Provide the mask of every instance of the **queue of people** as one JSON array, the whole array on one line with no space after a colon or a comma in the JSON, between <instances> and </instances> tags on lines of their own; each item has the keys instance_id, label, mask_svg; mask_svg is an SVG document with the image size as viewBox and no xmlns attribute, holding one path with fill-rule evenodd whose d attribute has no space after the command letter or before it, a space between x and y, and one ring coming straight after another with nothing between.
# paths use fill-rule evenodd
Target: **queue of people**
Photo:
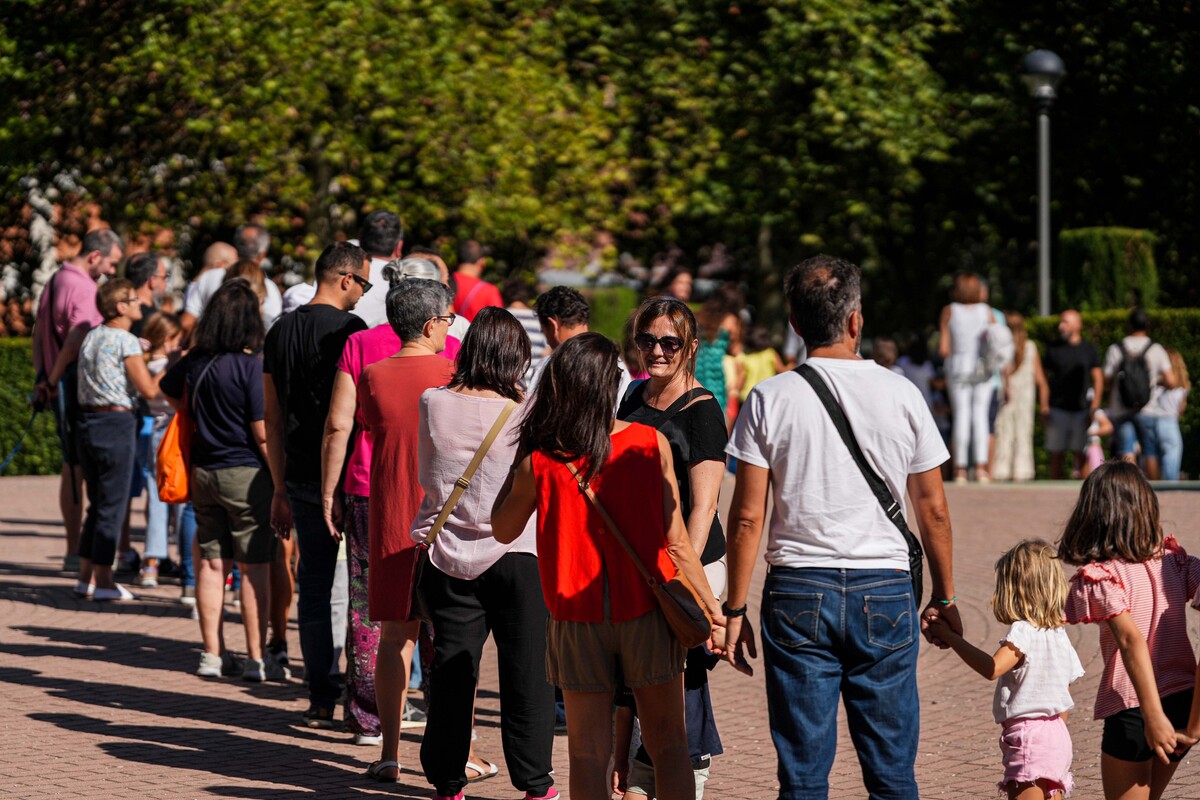
<instances>
[{"instance_id":1,"label":"queue of people","mask_svg":"<svg viewBox=\"0 0 1200 800\"><path fill-rule=\"evenodd\" d=\"M953 452L954 478L1025 477L1035 407L1094 424L1098 400L1055 381L1093 382L1098 368L1115 395L1109 410L1119 449L1167 464L1170 438L1140 398L1181 411L1187 371L1147 337L1144 312L1131 314L1129 336L1096 365L1065 314L1062 345L1043 361L1018 314L996 316L978 276L961 276L942 321L947 387L957 414L948 450L931 409L937 380L928 357L878 341L879 364L861 358L864 320L860 268L842 259L818 255L792 268L785 284L799 367L788 372L763 329L750 325L735 290L724 288L696 314L678 295L651 296L631 316L626 349L590 330L588 302L572 288L554 287L534 300L482 280L482 250L468 241L452 274L431 250L404 257L398 216L370 215L360 240L329 245L318 257L310 299L273 318L252 257L231 263L188 325L155 313L134 336L145 309L132 281L113 278L94 289L122 248L114 236L93 236L59 297L49 297L39 365L50 365L39 392L57 385L64 444L75 444L89 507L79 540L77 595L103 602L133 599L112 577L134 473L139 403L149 401L155 430L175 412L193 420L188 504L195 540L178 545L192 554L201 647L198 676L290 680L285 628L292 599L292 541L298 553L298 625L309 704L300 721L309 727L347 730L358 745L379 749L365 775L384 784L401 780L400 730L425 722L419 765L436 798L462 799L469 784L500 773L472 747L481 654L489 635L497 648L504 762L511 784L529 800L554 798L555 686L565 707L571 796L608 799L615 787L630 797L699 798L722 749L707 674L721 662L751 673L760 642L748 617L751 578L764 533L769 570L762 597L762 655L782 799L827 797L840 699L871 797L916 798L917 656L920 639L953 650L990 677L1010 673L1023 653L1053 653L1053 706L1002 704L1004 789L1011 798L1048 797L1070 790L1070 743L1058 721L1070 708L1069 684L1078 674L1059 622L1104 622L1125 659L1143 659L1128 626L1140 629L1152 662L1170 647L1146 634L1156 620L1128 615L1133 575L1111 581L1108 560L1170 560L1172 600L1197 595L1200 570L1157 526L1151 491L1134 468L1114 463L1093 471L1057 551L1080 569L1067 593L1034 567L1054 555L1045 543L1028 543L998 564L997 618L1012 625L1006 650L990 658L966 645L954 587L951 526L941 470ZM1118 719L1104 753L1133 764L1105 781L1170 780L1150 759L1184 751L1198 732L1180 668L1165 689L1132 672L1116 682L1099 713ZM686 649L672 630L653 587L678 577L691 587L692 603L711 623L706 643ZM223 633L225 583L238 574L246 659L237 658ZM427 719L417 721L407 698L418 642L425 658ZM1132 520L1123 543L1104 538L1099 503ZM716 512L728 460L738 465L729 520ZM528 317L501 308L504 297L534 314L548 352L535 353ZM989 470L989 415L999 386L1006 400L996 412L996 465ZM1017 763L1032 742L1053 740L1053 752L1032 763ZM244 225L238 252L258 251L261 229ZM358 311L373 292L384 319L374 325ZM338 635L346 640L346 675L339 680ZM88 293L95 290L96 315L78 313ZM916 530L904 523L907 496ZM69 464L63 485L79 485ZM691 289L677 274L670 289Z\"/></svg>"}]
</instances>

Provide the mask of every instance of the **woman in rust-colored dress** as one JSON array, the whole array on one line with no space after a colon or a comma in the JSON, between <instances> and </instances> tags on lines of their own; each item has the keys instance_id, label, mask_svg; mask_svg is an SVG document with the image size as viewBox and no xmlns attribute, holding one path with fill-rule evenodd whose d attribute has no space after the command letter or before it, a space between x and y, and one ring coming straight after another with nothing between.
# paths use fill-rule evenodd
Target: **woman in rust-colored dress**
<instances>
[{"instance_id":1,"label":"woman in rust-colored dress","mask_svg":"<svg viewBox=\"0 0 1200 800\"><path fill-rule=\"evenodd\" d=\"M368 574L369 618L383 623L376 668L376 695L383 739L381 757L368 768L368 776L384 782L396 782L401 767L397 761L400 727L409 677L407 668L420 624L407 618L412 591L410 551L416 546L408 533L424 496L418 478L419 406L423 391L449 384L455 365L440 356L455 315L447 312L449 298L445 288L435 280L407 279L393 286L387 296L387 319L404 344L396 354L368 366L360 376L357 391L365 427L371 431L373 446L370 474L369 519L370 552Z\"/></svg>"}]
</instances>

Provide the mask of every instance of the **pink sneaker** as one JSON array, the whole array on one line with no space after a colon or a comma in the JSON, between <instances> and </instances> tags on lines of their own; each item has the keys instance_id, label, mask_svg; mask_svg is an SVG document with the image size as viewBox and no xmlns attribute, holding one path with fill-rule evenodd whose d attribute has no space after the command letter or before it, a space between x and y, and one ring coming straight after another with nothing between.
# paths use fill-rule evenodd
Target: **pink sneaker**
<instances>
[{"instance_id":1,"label":"pink sneaker","mask_svg":"<svg viewBox=\"0 0 1200 800\"><path fill-rule=\"evenodd\" d=\"M435 794L435 800L464 800L464 794L460 791L459 793L453 796L446 796Z\"/></svg>"},{"instance_id":2,"label":"pink sneaker","mask_svg":"<svg viewBox=\"0 0 1200 800\"><path fill-rule=\"evenodd\" d=\"M541 796L533 796L527 792L524 800L552 800L559 797L557 789L552 786L549 789L547 793Z\"/></svg>"}]
</instances>

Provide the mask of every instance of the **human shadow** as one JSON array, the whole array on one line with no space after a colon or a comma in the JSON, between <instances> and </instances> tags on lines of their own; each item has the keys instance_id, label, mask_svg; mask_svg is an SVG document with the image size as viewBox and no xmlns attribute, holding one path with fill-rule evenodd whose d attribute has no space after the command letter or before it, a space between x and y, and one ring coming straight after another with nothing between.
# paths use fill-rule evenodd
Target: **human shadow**
<instances>
[{"instance_id":1,"label":"human shadow","mask_svg":"<svg viewBox=\"0 0 1200 800\"><path fill-rule=\"evenodd\" d=\"M61 530L63 526L62 518L56 519L7 518L0 518L0 524L21 525L30 525L50 527L61 529L54 535L61 535Z\"/></svg>"},{"instance_id":2,"label":"human shadow","mask_svg":"<svg viewBox=\"0 0 1200 800\"><path fill-rule=\"evenodd\" d=\"M193 728L115 723L80 714L60 713L34 713L28 718L54 725L63 730L109 737L97 745L102 751L121 761L144 764L160 769L184 769L200 771L232 780L274 784L271 788L217 787L227 796L284 798L350 796L360 794L352 786L370 782L363 772L364 764L358 759L323 748L242 735L221 728ZM401 774L401 782L394 785L411 793L397 796L414 798L426 796L428 791L421 777L410 772Z\"/></svg>"},{"instance_id":3,"label":"human shadow","mask_svg":"<svg viewBox=\"0 0 1200 800\"><path fill-rule=\"evenodd\" d=\"M21 582L14 580L0 580L0 600L5 600L52 608L99 613L134 614L156 616L190 617L191 609L179 604L172 598L135 594L135 600L115 603L101 603L77 597L73 592L73 579L64 579L64 573L56 570L41 570L18 566L7 572L9 577L25 576L30 577L43 576L61 579L61 583L46 584ZM0 564L0 576L6 572Z\"/></svg>"},{"instance_id":4,"label":"human shadow","mask_svg":"<svg viewBox=\"0 0 1200 800\"><path fill-rule=\"evenodd\" d=\"M196 691L183 693L145 687L51 677L33 670L14 668L0 668L0 683L38 687L49 695L96 707L126 709L219 725L227 725L254 730L286 732L296 738L324 740L323 736L301 725L300 715L293 710L219 696L205 691L206 681L196 677ZM286 702L293 701L304 693L301 684L252 684L239 682L234 685L251 696Z\"/></svg>"}]
</instances>

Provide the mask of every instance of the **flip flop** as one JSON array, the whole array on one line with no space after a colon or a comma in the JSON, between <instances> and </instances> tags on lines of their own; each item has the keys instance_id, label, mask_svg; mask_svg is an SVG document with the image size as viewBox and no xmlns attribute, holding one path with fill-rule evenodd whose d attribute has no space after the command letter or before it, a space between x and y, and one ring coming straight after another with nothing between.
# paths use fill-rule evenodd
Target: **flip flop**
<instances>
[{"instance_id":1,"label":"flip flop","mask_svg":"<svg viewBox=\"0 0 1200 800\"><path fill-rule=\"evenodd\" d=\"M368 768L366 772L366 776L378 782L387 783L397 783L399 779L399 775L401 768L399 763L394 760L383 760L373 762ZM385 771L394 768L396 771L395 775L388 776Z\"/></svg>"},{"instance_id":2,"label":"flip flop","mask_svg":"<svg viewBox=\"0 0 1200 800\"><path fill-rule=\"evenodd\" d=\"M465 770L471 770L477 773L474 777L468 777L466 782L470 783L488 779L497 775L499 771L498 767L495 763L491 762L486 759L480 758L481 765L477 763L469 761L465 763Z\"/></svg>"}]
</instances>

